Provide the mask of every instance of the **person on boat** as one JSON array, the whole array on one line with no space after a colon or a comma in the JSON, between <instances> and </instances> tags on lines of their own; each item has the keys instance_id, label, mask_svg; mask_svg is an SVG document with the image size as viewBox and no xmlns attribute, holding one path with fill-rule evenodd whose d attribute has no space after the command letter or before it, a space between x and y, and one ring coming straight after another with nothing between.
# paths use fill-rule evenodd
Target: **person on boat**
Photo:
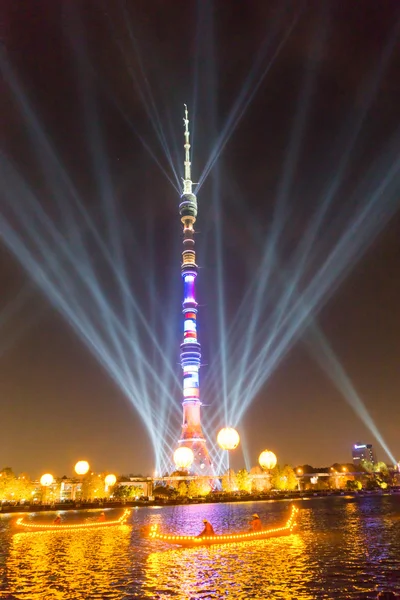
<instances>
[{"instance_id":1,"label":"person on boat","mask_svg":"<svg viewBox=\"0 0 400 600\"><path fill-rule=\"evenodd\" d=\"M250 523L251 531L258 531L262 530L262 523L260 518L258 514L254 513L252 516L252 520Z\"/></svg>"},{"instance_id":2,"label":"person on boat","mask_svg":"<svg viewBox=\"0 0 400 600\"><path fill-rule=\"evenodd\" d=\"M61 523L61 516L59 512L53 522L54 525L60 525Z\"/></svg>"},{"instance_id":3,"label":"person on boat","mask_svg":"<svg viewBox=\"0 0 400 600\"><path fill-rule=\"evenodd\" d=\"M106 519L105 514L104 512L101 512L100 516L98 518L98 522L105 522Z\"/></svg>"},{"instance_id":4,"label":"person on boat","mask_svg":"<svg viewBox=\"0 0 400 600\"><path fill-rule=\"evenodd\" d=\"M210 522L206 519L203 519L204 527L203 531L200 533L198 537L207 536L211 536L215 535L215 533L213 527Z\"/></svg>"}]
</instances>

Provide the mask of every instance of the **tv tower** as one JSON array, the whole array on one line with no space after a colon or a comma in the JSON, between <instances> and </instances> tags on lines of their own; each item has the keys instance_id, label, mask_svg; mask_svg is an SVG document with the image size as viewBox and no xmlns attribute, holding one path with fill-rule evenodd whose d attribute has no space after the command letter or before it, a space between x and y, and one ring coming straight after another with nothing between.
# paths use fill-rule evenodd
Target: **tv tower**
<instances>
[{"instance_id":1,"label":"tv tower","mask_svg":"<svg viewBox=\"0 0 400 600\"><path fill-rule=\"evenodd\" d=\"M184 298L182 303L184 319L184 332L180 356L183 373L183 421L181 438L178 445L189 447L193 452L195 458L191 468L197 473L212 474L212 466L201 425L201 407L199 381L199 371L201 364L201 346L197 339L197 306L195 290L195 284L198 271L196 261L194 235L194 225L197 215L197 199L192 190L189 132L189 123L187 106L185 105L184 131L185 141L185 152L183 188L179 210L183 227L183 246L181 271L184 285Z\"/></svg>"}]
</instances>

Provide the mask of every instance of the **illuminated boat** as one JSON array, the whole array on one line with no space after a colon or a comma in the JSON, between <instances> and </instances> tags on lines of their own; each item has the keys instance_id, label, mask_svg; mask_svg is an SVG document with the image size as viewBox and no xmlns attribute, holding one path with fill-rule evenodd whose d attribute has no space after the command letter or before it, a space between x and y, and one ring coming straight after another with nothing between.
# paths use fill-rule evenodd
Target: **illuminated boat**
<instances>
[{"instance_id":1,"label":"illuminated boat","mask_svg":"<svg viewBox=\"0 0 400 600\"><path fill-rule=\"evenodd\" d=\"M294 531L297 525L296 518L299 509L294 506L292 506L290 515L285 525L280 527L265 529L258 531L242 532L209 536L191 536L168 534L163 534L158 532L158 526L154 525L149 528L148 538L161 541L171 544L189 547L194 547L204 545L209 545L235 543L239 543L289 535Z\"/></svg>"},{"instance_id":2,"label":"illuminated boat","mask_svg":"<svg viewBox=\"0 0 400 600\"><path fill-rule=\"evenodd\" d=\"M125 509L124 513L116 520L104 521L93 521L82 523L49 524L43 523L37 523L26 521L21 517L16 521L15 526L19 529L27 531L59 531L85 529L84 530L102 528L124 524L130 513L130 509Z\"/></svg>"}]
</instances>

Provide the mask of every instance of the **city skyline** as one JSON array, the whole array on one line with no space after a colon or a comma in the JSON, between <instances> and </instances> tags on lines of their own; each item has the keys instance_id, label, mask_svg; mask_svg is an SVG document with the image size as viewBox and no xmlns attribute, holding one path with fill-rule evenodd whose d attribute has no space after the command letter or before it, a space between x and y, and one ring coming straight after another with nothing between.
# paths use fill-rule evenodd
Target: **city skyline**
<instances>
[{"instance_id":1,"label":"city skyline","mask_svg":"<svg viewBox=\"0 0 400 600\"><path fill-rule=\"evenodd\" d=\"M4 148L0 159L4 184L1 215L0 282L3 291L0 312L0 390L3 430L0 445L0 465L38 475L45 471L69 475L79 457L109 472L151 474L176 447L182 417L179 351L181 331L178 208L181 186L183 102L189 104L199 215L196 226L200 275L198 282L202 352L202 419L207 439L215 446L217 430L227 425L237 427L242 442L231 457L232 465L254 466L262 449L273 449L280 463L321 465L349 461L355 442L372 443L378 459L391 463L382 442L397 461L400 457L399 435L400 269L399 167L396 157L400 137L396 77L400 67L398 7L389 3L378 12L369 1L361 18L357 8L327 3L281 9L278 1L263 7L253 0L240 12L205 2L195 20L195 3L179 3L167 10L161 3L117 9L45 6L27 11L8 3L6 36L1 63L6 83L3 105ZM164 422L168 449L159 444ZM235 38L244 34L243 47L235 48Z\"/></svg>"},{"instance_id":2,"label":"city skyline","mask_svg":"<svg viewBox=\"0 0 400 600\"><path fill-rule=\"evenodd\" d=\"M396 473L400 470L400 460L395 464L386 463L377 458L374 452L372 444L353 444L350 454L350 460L334 461L328 464L311 463L277 464L278 468L287 467L292 470L297 477L304 477L308 478L319 472L323 473L327 476L333 472L344 477L356 474L371 474L379 472L381 466L385 472ZM110 473L99 465L95 468L85 460L79 461L88 465L88 474L97 477L108 477L121 479L122 483L130 478L133 482L137 478L142 480L151 479L157 481L163 480L167 481L172 477L185 477L184 472L190 480L198 476L202 479L203 471L193 469L192 465L182 468L173 465L170 472L161 473L121 472ZM70 465L67 471L69 475L59 473L45 474L38 464L35 472L40 474L31 478L31 474L24 469L15 471L10 466L2 467L4 473L13 473L16 479L26 479L40 483L43 478L53 478L52 483L61 480L72 480L80 482L82 478L82 473L77 474L76 465ZM230 465L231 473L235 474L244 470L250 474L260 476L263 472L267 478L271 476L271 470L260 464L260 456L259 460L254 462L248 472L243 464L238 464L236 472ZM214 479L221 479L228 474L223 468L219 473L215 473L210 476ZM360 449L367 449L367 453L361 451ZM254 472L255 468L261 470Z\"/></svg>"}]
</instances>

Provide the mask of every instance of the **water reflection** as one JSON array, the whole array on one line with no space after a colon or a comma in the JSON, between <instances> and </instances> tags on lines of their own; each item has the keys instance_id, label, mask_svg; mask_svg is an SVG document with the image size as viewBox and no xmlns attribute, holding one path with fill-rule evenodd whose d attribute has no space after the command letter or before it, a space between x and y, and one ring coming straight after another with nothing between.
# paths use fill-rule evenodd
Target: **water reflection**
<instances>
[{"instance_id":1,"label":"water reflection","mask_svg":"<svg viewBox=\"0 0 400 600\"><path fill-rule=\"evenodd\" d=\"M346 512L348 525L345 537L348 559L346 566L346 571L362 573L364 577L364 582L357 586L361 592L368 588L368 582L374 581L376 589L392 589L400 584L400 557L396 555L396 545L393 524L389 519L391 503L388 503L387 497L383 497L379 505L370 498L365 500L362 505L354 502L346 506ZM399 529L396 535L400 534Z\"/></svg>"},{"instance_id":2,"label":"water reflection","mask_svg":"<svg viewBox=\"0 0 400 600\"><path fill-rule=\"evenodd\" d=\"M292 536L221 546L181 549L140 538L139 531L143 525L158 523L161 530L191 533L200 532L203 518L208 518L219 532L247 529L251 513L257 512L267 525L285 523L290 507L288 502L268 502L152 508L133 511L127 525L95 530L52 531L13 533L12 518L0 515L0 598L24 600L127 600L132 598L198 600L227 598L231 600L258 599L306 600L313 599L376 599L377 592L383 589L400 590L400 496L396 497L314 499L301 503L298 533ZM85 513L68 514L68 520L83 520ZM36 520L52 520L54 515L31 516Z\"/></svg>"},{"instance_id":3,"label":"water reflection","mask_svg":"<svg viewBox=\"0 0 400 600\"><path fill-rule=\"evenodd\" d=\"M86 530L78 532L27 532L15 534L12 539L7 564L8 593L35 600L66 598L72 600L86 598L121 598L120 590L114 588L122 567L121 563L128 554L130 539L130 528L126 525L94 530Z\"/></svg>"},{"instance_id":4,"label":"water reflection","mask_svg":"<svg viewBox=\"0 0 400 600\"><path fill-rule=\"evenodd\" d=\"M400 498L392 498L387 506L381 499L372 497L363 499L345 498L330 499L323 507L316 500L312 505L312 509L302 510L302 538L306 547L306 553L308 557L308 568L315 574L310 587L314 592L316 597L325 597L320 593L323 586L329 590L329 598L343 598L343 589L347 593L346 598L376 598L378 591L385 590L399 590L400 582L400 529L395 532L387 517L396 503L400 505Z\"/></svg>"},{"instance_id":5,"label":"water reflection","mask_svg":"<svg viewBox=\"0 0 400 600\"><path fill-rule=\"evenodd\" d=\"M154 552L150 554L147 560L146 578L143 590L146 598L162 598L173 597L180 600L207 598L213 599L225 597L238 599L259 598L275 598L279 599L298 598L311 599L312 596L304 592L309 576L307 572L307 558L304 552L304 545L299 534L286 537L207 548L178 549Z\"/></svg>"}]
</instances>

